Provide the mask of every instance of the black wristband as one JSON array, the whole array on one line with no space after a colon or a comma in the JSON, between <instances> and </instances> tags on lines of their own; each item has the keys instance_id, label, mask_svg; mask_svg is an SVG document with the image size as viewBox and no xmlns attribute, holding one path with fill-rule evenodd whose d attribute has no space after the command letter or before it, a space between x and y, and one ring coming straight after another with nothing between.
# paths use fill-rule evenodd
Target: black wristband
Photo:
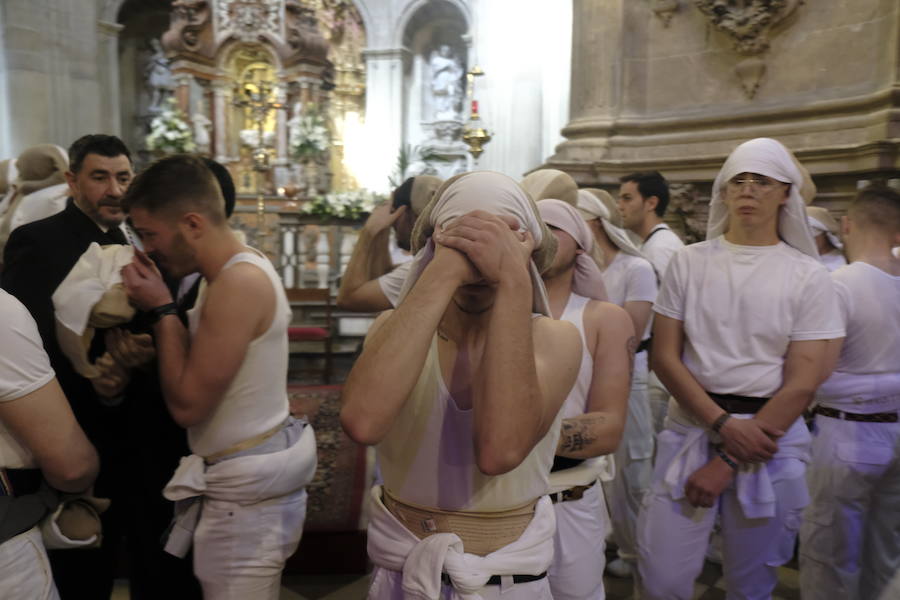
<instances>
[{"instance_id":1,"label":"black wristband","mask_svg":"<svg viewBox=\"0 0 900 600\"><path fill-rule=\"evenodd\" d=\"M150 323L153 324L157 323L160 319L167 315L178 315L177 305L173 302L161 305L149 310L148 313L150 316Z\"/></svg>"},{"instance_id":2,"label":"black wristband","mask_svg":"<svg viewBox=\"0 0 900 600\"><path fill-rule=\"evenodd\" d=\"M721 446L717 445L714 447L719 457L730 467L735 471L739 470L739 465L733 460L722 450Z\"/></svg>"},{"instance_id":3,"label":"black wristband","mask_svg":"<svg viewBox=\"0 0 900 600\"><path fill-rule=\"evenodd\" d=\"M717 418L710 427L715 433L719 433L721 428L727 420L731 418L730 413L725 412Z\"/></svg>"}]
</instances>

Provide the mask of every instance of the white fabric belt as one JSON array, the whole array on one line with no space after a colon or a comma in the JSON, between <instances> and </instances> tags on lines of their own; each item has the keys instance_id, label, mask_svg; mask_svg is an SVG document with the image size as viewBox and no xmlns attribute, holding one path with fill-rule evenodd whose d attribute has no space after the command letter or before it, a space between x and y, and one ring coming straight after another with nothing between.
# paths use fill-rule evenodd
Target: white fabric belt
<instances>
[{"instance_id":1,"label":"white fabric belt","mask_svg":"<svg viewBox=\"0 0 900 600\"><path fill-rule=\"evenodd\" d=\"M615 475L615 462L612 454L588 459L574 467L550 473L549 482L549 494L557 493L578 486L590 485L598 480L603 481L611 481Z\"/></svg>"},{"instance_id":2,"label":"white fabric belt","mask_svg":"<svg viewBox=\"0 0 900 600\"><path fill-rule=\"evenodd\" d=\"M709 462L709 444L719 442L719 437L697 423L695 419L681 408L675 401L669 403L668 415L665 422L665 429L684 436L683 443L664 473L663 485L673 499L679 500L685 497L684 487L689 477ZM774 481L766 463L741 464L736 476L734 484L738 499L746 518L770 518L775 516L776 498L773 486ZM796 459L805 463L809 462L810 435L802 419L798 418L778 442L778 450L772 460L787 459ZM732 418L753 418L753 415L736 415Z\"/></svg>"},{"instance_id":3,"label":"white fabric belt","mask_svg":"<svg viewBox=\"0 0 900 600\"><path fill-rule=\"evenodd\" d=\"M287 495L303 487L311 481L317 467L316 443L313 428L306 424L303 430L291 447L275 452L238 456L207 466L203 457L193 454L182 458L172 478L163 491L164 497L176 502L174 521L164 551L183 558L190 548L204 498L233 502L244 506Z\"/></svg>"},{"instance_id":4,"label":"white fabric belt","mask_svg":"<svg viewBox=\"0 0 900 600\"><path fill-rule=\"evenodd\" d=\"M368 553L373 563L383 568L403 573L402 584L405 600L440 600L442 587L441 572L449 576L453 590L451 600L482 600L478 590L485 586L492 575L513 575L517 574L540 575L549 568L553 555L555 527L555 514L548 496L542 497L537 502L533 519L518 540L484 557L464 552L462 541L456 534L448 533L435 534L421 540L408 530L387 509L381 500L382 486L374 486L371 492L372 511L368 531Z\"/></svg>"},{"instance_id":5,"label":"white fabric belt","mask_svg":"<svg viewBox=\"0 0 900 600\"><path fill-rule=\"evenodd\" d=\"M900 408L900 373L885 373L857 374L835 371L829 379L824 382L816 392L816 402L821 405L852 412L884 412Z\"/></svg>"}]
</instances>

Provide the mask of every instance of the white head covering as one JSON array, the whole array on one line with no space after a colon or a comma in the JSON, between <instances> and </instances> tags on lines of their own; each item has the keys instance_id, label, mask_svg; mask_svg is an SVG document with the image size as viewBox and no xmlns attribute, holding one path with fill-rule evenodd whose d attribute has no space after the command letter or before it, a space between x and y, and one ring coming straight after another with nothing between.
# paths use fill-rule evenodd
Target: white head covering
<instances>
[{"instance_id":1,"label":"white head covering","mask_svg":"<svg viewBox=\"0 0 900 600\"><path fill-rule=\"evenodd\" d=\"M534 240L535 246L529 270L533 289L533 311L550 316L548 299L540 274L551 266L556 249L556 239L540 218L534 202L526 192L512 179L499 173L481 171L461 174L447 180L437 191L431 201L416 221L411 238L411 249L416 254L399 297L403 300L434 255L434 243L431 236L436 227L442 227L455 219L475 210L482 210L495 214L515 217L523 229L530 232Z\"/></svg>"},{"instance_id":2,"label":"white head covering","mask_svg":"<svg viewBox=\"0 0 900 600\"><path fill-rule=\"evenodd\" d=\"M541 169L531 173L524 178L521 183L522 188L531 195L535 202L545 199L557 199L574 206L577 200L578 186L572 177L565 172L555 169Z\"/></svg>"},{"instance_id":3,"label":"white head covering","mask_svg":"<svg viewBox=\"0 0 900 600\"><path fill-rule=\"evenodd\" d=\"M724 233L727 229L729 214L723 199L725 185L732 178L741 173L753 173L766 176L782 182L791 184L787 201L779 210L777 227L779 236L785 243L818 260L818 254L811 230L806 219L805 203L800 191L804 184L804 178L791 153L778 141L768 138L756 138L743 143L734 150L723 165L714 182L707 229L707 239L712 239Z\"/></svg>"},{"instance_id":4,"label":"white head covering","mask_svg":"<svg viewBox=\"0 0 900 600\"><path fill-rule=\"evenodd\" d=\"M599 219L608 237L621 251L638 257L645 258L639 249L635 246L622 226L622 220L612 196L603 189L585 188L578 191L577 209L585 220Z\"/></svg>"},{"instance_id":5,"label":"white head covering","mask_svg":"<svg viewBox=\"0 0 900 600\"><path fill-rule=\"evenodd\" d=\"M839 227L837 222L824 207L812 206L807 206L806 210L808 222L812 230L814 236L824 233L832 246L837 249L842 249L843 245L839 237Z\"/></svg>"},{"instance_id":6,"label":"white head covering","mask_svg":"<svg viewBox=\"0 0 900 600\"><path fill-rule=\"evenodd\" d=\"M583 252L576 257L573 285L573 291L579 295L598 300L604 301L608 299L601 271L591 253L595 244L593 234L585 221L570 204L554 199L546 199L538 202L537 206L541 217L547 225L558 228L571 236Z\"/></svg>"}]
</instances>

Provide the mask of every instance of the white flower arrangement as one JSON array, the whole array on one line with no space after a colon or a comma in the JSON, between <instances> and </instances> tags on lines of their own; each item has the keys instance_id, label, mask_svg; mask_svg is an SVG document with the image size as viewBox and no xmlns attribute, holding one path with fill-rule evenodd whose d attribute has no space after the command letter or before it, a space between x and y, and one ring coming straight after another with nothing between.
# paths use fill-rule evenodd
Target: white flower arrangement
<instances>
[{"instance_id":1,"label":"white flower arrangement","mask_svg":"<svg viewBox=\"0 0 900 600\"><path fill-rule=\"evenodd\" d=\"M184 115L176 106L174 98L168 98L160 113L152 119L150 126L150 132L145 139L147 150L169 154L195 151L196 146L193 139L193 132Z\"/></svg>"},{"instance_id":2,"label":"white flower arrangement","mask_svg":"<svg viewBox=\"0 0 900 600\"><path fill-rule=\"evenodd\" d=\"M322 117L313 106L303 114L295 116L289 124L290 132L289 132L292 155L298 159L314 158L323 153L330 147L330 135Z\"/></svg>"},{"instance_id":3,"label":"white flower arrangement","mask_svg":"<svg viewBox=\"0 0 900 600\"><path fill-rule=\"evenodd\" d=\"M385 201L386 197L365 189L331 193L324 196L320 196L303 205L301 210L305 214L320 216L324 219L331 218L338 218L352 220L359 220L365 215L371 213L376 206Z\"/></svg>"}]
</instances>

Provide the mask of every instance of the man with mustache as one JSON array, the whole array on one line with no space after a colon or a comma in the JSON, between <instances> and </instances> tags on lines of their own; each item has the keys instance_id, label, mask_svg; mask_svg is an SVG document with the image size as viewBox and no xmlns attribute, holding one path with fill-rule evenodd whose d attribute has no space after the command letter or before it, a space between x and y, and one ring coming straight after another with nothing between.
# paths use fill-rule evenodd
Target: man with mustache
<instances>
[{"instance_id":1,"label":"man with mustache","mask_svg":"<svg viewBox=\"0 0 900 600\"><path fill-rule=\"evenodd\" d=\"M147 487L140 465L134 462L135 453L134 418L128 403L121 402L130 374L121 364L140 364L154 356L150 335L135 335L122 330L113 330L116 343L108 348L105 335L95 335L89 353L91 359L111 350L120 362L100 360L97 364L105 366L102 376L90 380L77 373L58 344L52 295L90 244L125 244L127 239L119 227L125 216L119 204L134 175L129 150L118 137L94 133L77 139L69 149L69 169L65 174L71 196L62 212L14 229L5 248L0 286L24 304L35 320L54 371L78 421L99 454L102 467L94 489L96 496L112 498L111 508L102 516L104 539L100 549L58 550L49 552L53 571L61 598L109 599L122 536L130 537L132 592L140 594L134 580L139 569L145 572L158 550L159 530L151 537L147 529L154 510L158 509L160 490ZM139 511L143 519L126 518L122 509ZM168 570L164 576L147 577L170 582L177 578ZM140 426L154 427L144 422Z\"/></svg>"}]
</instances>

